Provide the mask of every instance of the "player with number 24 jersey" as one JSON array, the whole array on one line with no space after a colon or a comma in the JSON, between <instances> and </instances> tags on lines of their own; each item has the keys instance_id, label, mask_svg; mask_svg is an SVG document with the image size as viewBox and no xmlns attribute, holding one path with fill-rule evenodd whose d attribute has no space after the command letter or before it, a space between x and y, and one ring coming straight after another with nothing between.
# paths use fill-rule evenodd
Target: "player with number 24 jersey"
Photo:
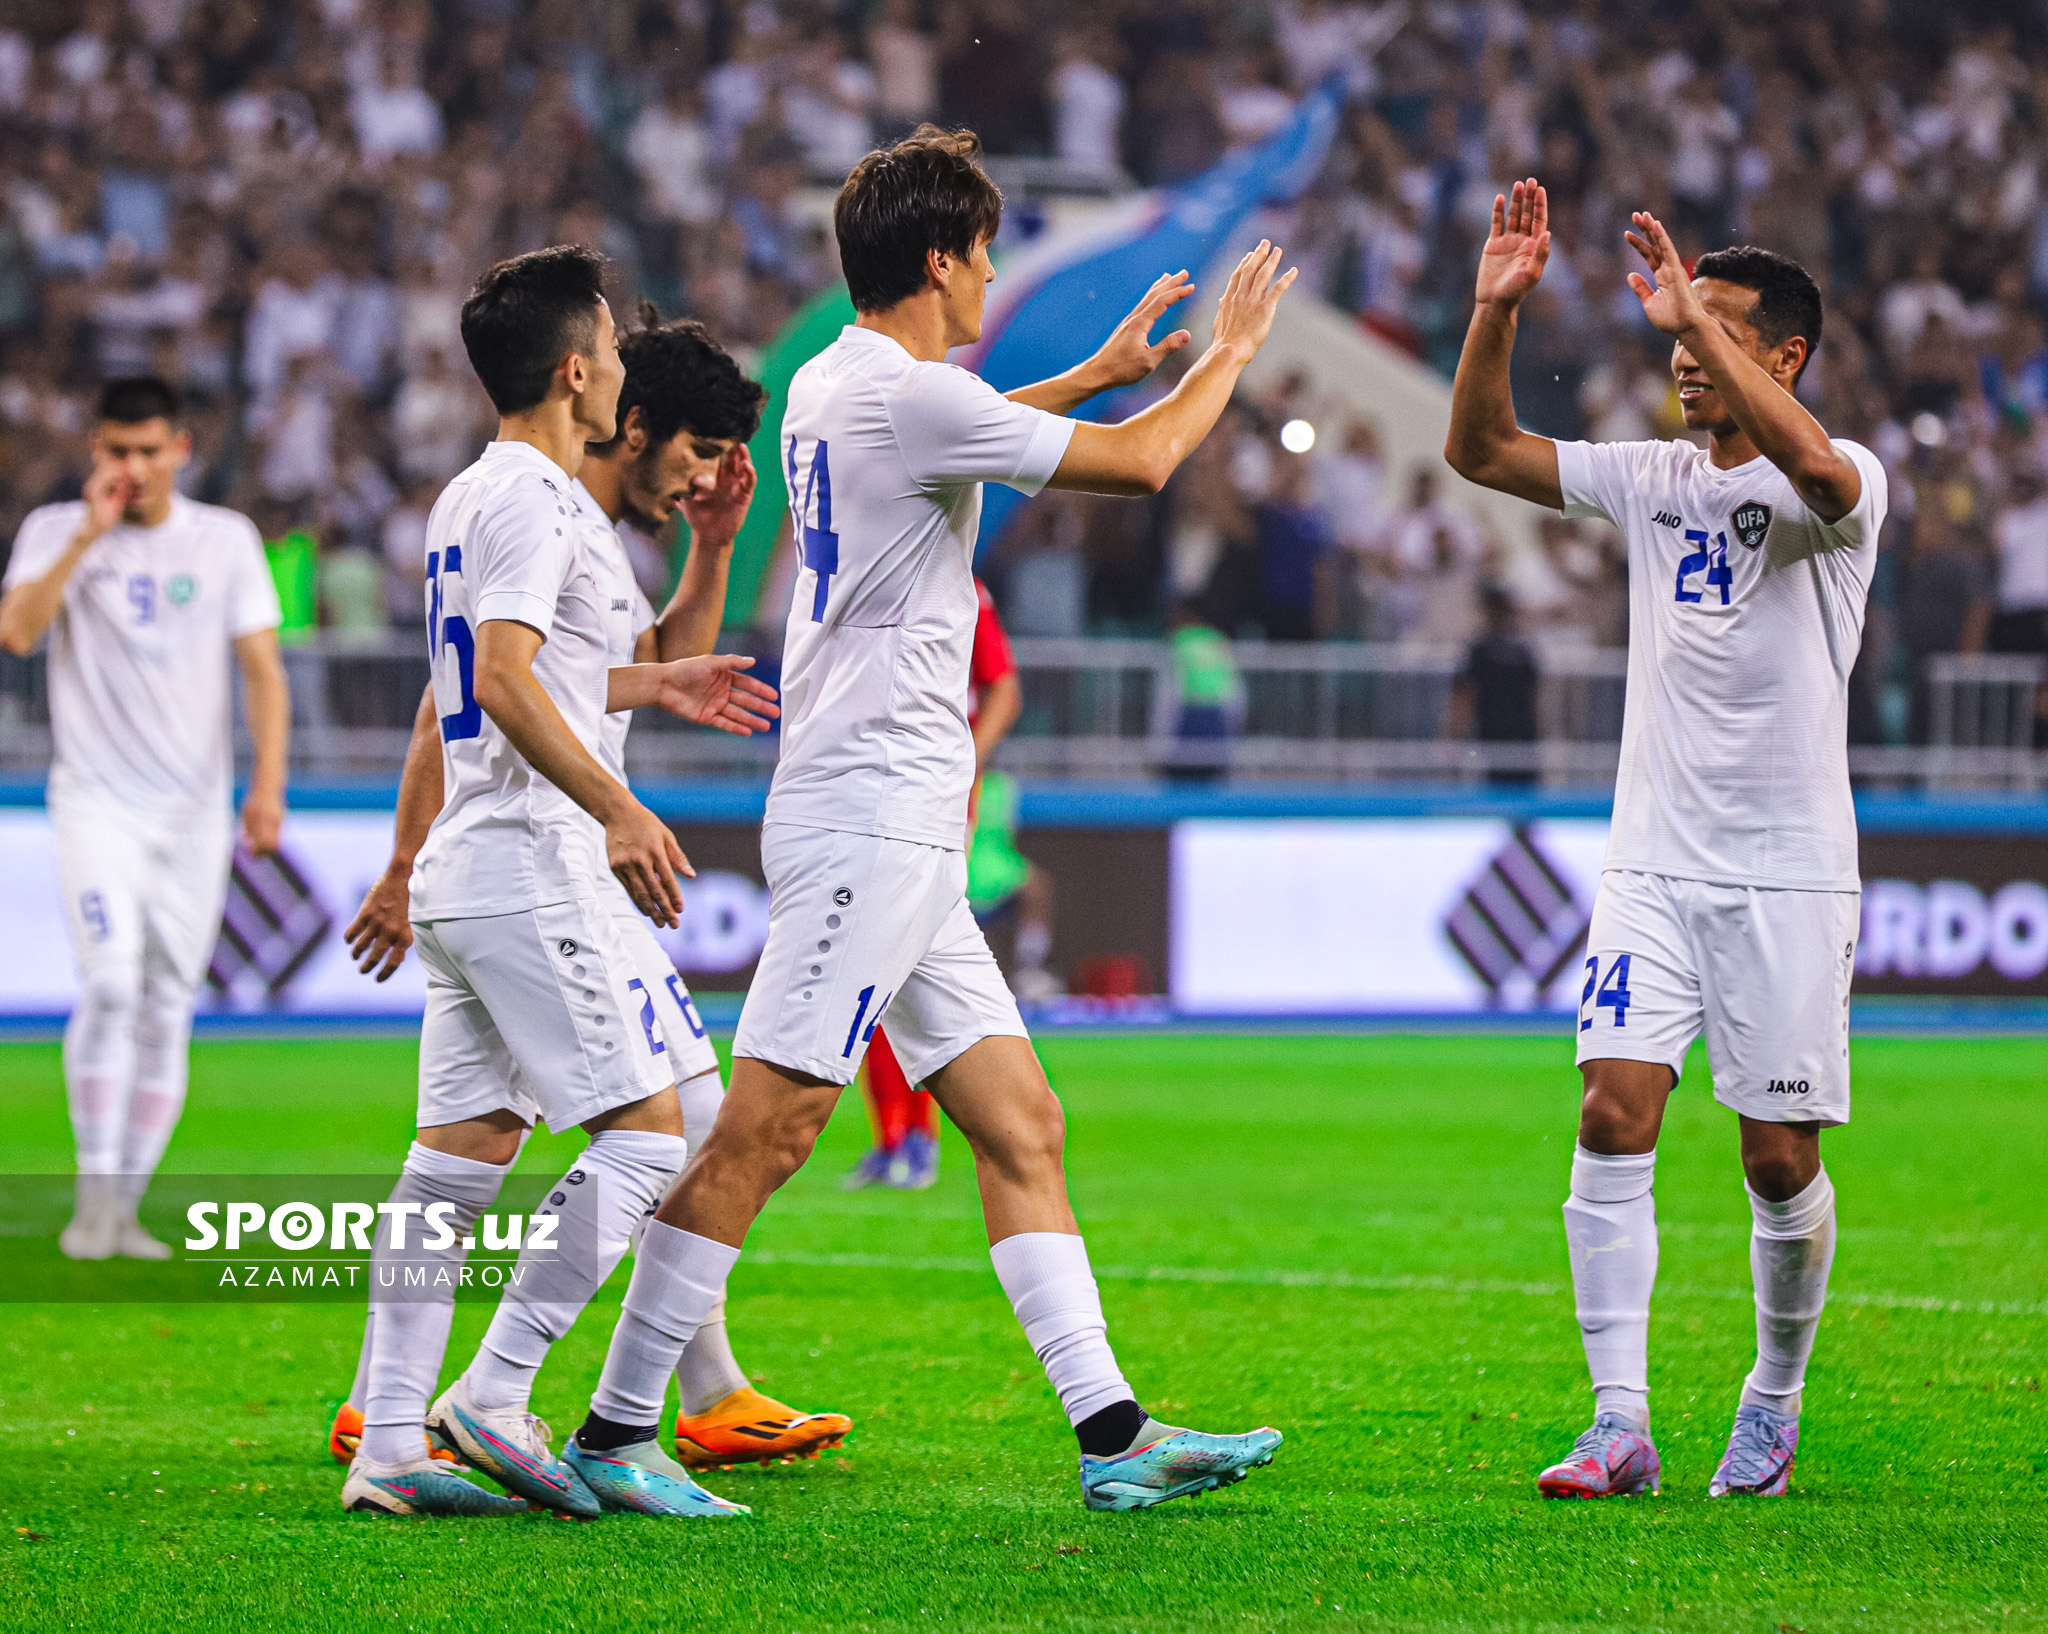
<instances>
[{"instance_id":1,"label":"player with number 24 jersey","mask_svg":"<svg viewBox=\"0 0 2048 1634\"><path fill-rule=\"evenodd\" d=\"M1467 478L1577 517L1604 517L1625 533L1630 563L1630 663L1611 842L1590 925L1575 1035L1584 1088L1565 1216L1577 1310L1595 1398L1594 1422L1536 1484L1547 1497L1606 1497L1658 1491L1662 1471L1650 1432L1648 1332L1658 1253L1654 1184L1656 1140L1692 1042L1704 1032L1715 1098L1737 1111L1751 1231L1758 1346L1709 1495L1784 1493L1797 1449L1805 1373L1824 1305L1835 1240L1833 1185L1820 1160L1820 1132L1850 1119L1848 1008L1861 896L1846 748L1848 690L1887 502L1886 472L1867 448L1829 436L1793 393L1822 336L1822 296L1807 271L1768 250L1731 247L1684 264L1663 225L1643 211L1626 237L1647 268L1628 279L1649 323L1673 338L1670 366L1684 419L1706 442L1554 443L1516 425L1508 374L1519 307L1541 278L1550 247L1547 194L1532 178L1496 200L1456 383L1447 460Z\"/></svg>"}]
</instances>

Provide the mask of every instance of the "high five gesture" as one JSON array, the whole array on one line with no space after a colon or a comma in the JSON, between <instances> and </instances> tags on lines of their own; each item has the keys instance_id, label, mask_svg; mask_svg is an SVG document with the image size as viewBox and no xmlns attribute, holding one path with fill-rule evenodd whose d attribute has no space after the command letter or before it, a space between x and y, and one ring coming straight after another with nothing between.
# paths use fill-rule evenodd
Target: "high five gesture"
<instances>
[{"instance_id":1,"label":"high five gesture","mask_svg":"<svg viewBox=\"0 0 2048 1634\"><path fill-rule=\"evenodd\" d=\"M1533 178L1515 182L1508 196L1495 195L1489 236L1483 250L1477 277L1476 300L1481 304L1497 304L1513 309L1535 288L1542 276L1551 247L1546 190Z\"/></svg>"}]
</instances>

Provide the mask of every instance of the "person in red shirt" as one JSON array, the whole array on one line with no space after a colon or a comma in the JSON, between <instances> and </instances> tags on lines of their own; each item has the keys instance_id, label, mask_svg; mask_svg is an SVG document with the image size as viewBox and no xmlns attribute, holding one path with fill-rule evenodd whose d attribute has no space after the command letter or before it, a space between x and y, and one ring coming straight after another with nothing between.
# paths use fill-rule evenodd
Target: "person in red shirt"
<instances>
[{"instance_id":1,"label":"person in red shirt","mask_svg":"<svg viewBox=\"0 0 2048 1634\"><path fill-rule=\"evenodd\" d=\"M1014 902L1018 905L1017 986L1040 990L1025 996L1042 996L1050 981L1043 968L1050 944L1050 881L1014 845L1017 801L1014 783L1002 773L988 770L988 760L1022 712L1022 691L1012 649L986 586L977 581L980 609L970 664L969 717L975 741L978 774L970 799L968 846L968 900L977 917L984 920ZM930 1093L909 1084L887 1041L885 1028L876 1028L861 1078L876 1132L876 1144L844 1180L848 1190L884 1184L899 1189L926 1189L938 1174L938 1113Z\"/></svg>"}]
</instances>

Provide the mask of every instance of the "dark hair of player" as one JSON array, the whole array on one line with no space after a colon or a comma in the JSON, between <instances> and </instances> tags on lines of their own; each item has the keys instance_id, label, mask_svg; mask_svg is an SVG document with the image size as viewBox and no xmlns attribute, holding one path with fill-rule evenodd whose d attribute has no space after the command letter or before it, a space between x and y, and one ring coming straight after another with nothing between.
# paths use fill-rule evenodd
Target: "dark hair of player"
<instances>
[{"instance_id":1,"label":"dark hair of player","mask_svg":"<svg viewBox=\"0 0 2048 1634\"><path fill-rule=\"evenodd\" d=\"M883 311L927 287L926 256L933 250L966 259L977 243L993 237L1001 221L1003 195L975 163L981 151L980 139L970 130L949 132L927 123L888 148L869 153L857 163L842 186L835 208L835 228L842 269L853 305L861 312Z\"/></svg>"},{"instance_id":2,"label":"dark hair of player","mask_svg":"<svg viewBox=\"0 0 2048 1634\"><path fill-rule=\"evenodd\" d=\"M535 407L546 398L554 372L565 355L592 348L606 262L598 252L579 245L558 245L510 258L489 268L477 281L461 312L461 335L472 368L499 413L507 416Z\"/></svg>"},{"instance_id":3,"label":"dark hair of player","mask_svg":"<svg viewBox=\"0 0 2048 1634\"><path fill-rule=\"evenodd\" d=\"M639 327L618 339L626 376L617 405L617 424L622 438L629 410L638 406L651 449L660 449L682 431L702 437L748 442L756 433L768 395L766 388L747 378L731 355L715 341L703 323L691 318L662 323L653 304L642 302ZM591 447L600 452L615 447L620 437Z\"/></svg>"},{"instance_id":4,"label":"dark hair of player","mask_svg":"<svg viewBox=\"0 0 2048 1634\"><path fill-rule=\"evenodd\" d=\"M1692 276L1713 279L1757 292L1758 300L1747 315L1766 347L1776 347L1795 335L1806 339L1808 362L1820 343L1823 319L1821 294L1813 278L1797 263L1766 249L1744 246L1710 252L1697 258Z\"/></svg>"},{"instance_id":5,"label":"dark hair of player","mask_svg":"<svg viewBox=\"0 0 2048 1634\"><path fill-rule=\"evenodd\" d=\"M100 421L134 426L160 417L175 425L180 418L181 406L179 394L168 382L157 376L132 376L105 381L100 391L97 416Z\"/></svg>"}]
</instances>

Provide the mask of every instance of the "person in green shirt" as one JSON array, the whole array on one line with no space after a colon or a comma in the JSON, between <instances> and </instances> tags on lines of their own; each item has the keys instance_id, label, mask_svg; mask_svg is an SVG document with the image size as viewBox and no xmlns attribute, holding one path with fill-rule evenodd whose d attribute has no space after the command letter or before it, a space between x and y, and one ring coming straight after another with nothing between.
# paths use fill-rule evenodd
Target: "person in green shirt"
<instances>
[{"instance_id":1,"label":"person in green shirt","mask_svg":"<svg viewBox=\"0 0 2048 1634\"><path fill-rule=\"evenodd\" d=\"M282 615L278 631L280 646L303 645L312 639L319 625L318 592L319 546L314 531L294 518L289 507L271 500L256 507L254 515L262 535L265 553L277 589Z\"/></svg>"},{"instance_id":2,"label":"person in green shirt","mask_svg":"<svg viewBox=\"0 0 2048 1634\"><path fill-rule=\"evenodd\" d=\"M1229 640L1217 629L1203 620L1190 603L1180 602L1173 610L1169 644L1178 699L1174 750L1166 769L1170 778L1191 781L1220 779L1227 773L1234 712L1241 698L1241 684Z\"/></svg>"}]
</instances>

